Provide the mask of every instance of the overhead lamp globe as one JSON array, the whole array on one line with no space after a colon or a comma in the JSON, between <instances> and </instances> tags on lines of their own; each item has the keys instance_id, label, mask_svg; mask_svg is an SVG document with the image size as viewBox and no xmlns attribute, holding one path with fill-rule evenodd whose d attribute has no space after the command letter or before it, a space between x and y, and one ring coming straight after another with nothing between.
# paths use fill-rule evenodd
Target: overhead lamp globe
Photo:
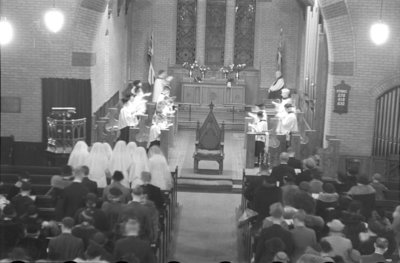
<instances>
[{"instance_id":1,"label":"overhead lamp globe","mask_svg":"<svg viewBox=\"0 0 400 263\"><path fill-rule=\"evenodd\" d=\"M388 39L389 35L389 26L381 21L378 22L373 24L370 29L370 37L373 43L377 45L381 45L385 43Z\"/></svg>"},{"instance_id":2,"label":"overhead lamp globe","mask_svg":"<svg viewBox=\"0 0 400 263\"><path fill-rule=\"evenodd\" d=\"M14 31L12 26L10 22L4 17L3 16L0 20L0 45L5 45L9 44L12 40L14 35Z\"/></svg>"},{"instance_id":3,"label":"overhead lamp globe","mask_svg":"<svg viewBox=\"0 0 400 263\"><path fill-rule=\"evenodd\" d=\"M44 16L44 20L45 24L49 31L55 33L59 32L62 28L64 24L64 15L59 9L53 8L46 12Z\"/></svg>"}]
</instances>

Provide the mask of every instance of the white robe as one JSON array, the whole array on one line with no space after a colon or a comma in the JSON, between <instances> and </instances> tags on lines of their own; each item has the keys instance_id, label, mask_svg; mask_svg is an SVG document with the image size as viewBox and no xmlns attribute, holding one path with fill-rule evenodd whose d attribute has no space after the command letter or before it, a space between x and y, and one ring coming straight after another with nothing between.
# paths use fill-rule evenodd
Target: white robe
<instances>
[{"instance_id":1,"label":"white robe","mask_svg":"<svg viewBox=\"0 0 400 263\"><path fill-rule=\"evenodd\" d=\"M157 103L160 95L162 95L161 94L163 90L164 85L165 87L165 80L160 78L157 78L155 81L153 91L153 95L152 102Z\"/></svg>"}]
</instances>

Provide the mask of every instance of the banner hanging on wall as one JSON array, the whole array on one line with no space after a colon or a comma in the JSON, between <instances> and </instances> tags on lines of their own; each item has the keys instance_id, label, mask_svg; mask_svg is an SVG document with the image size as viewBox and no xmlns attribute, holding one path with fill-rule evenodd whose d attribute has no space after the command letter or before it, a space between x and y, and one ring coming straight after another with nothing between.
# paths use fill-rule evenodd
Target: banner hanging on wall
<instances>
[{"instance_id":1,"label":"banner hanging on wall","mask_svg":"<svg viewBox=\"0 0 400 263\"><path fill-rule=\"evenodd\" d=\"M335 91L334 98L334 108L333 112L340 114L347 113L348 113L349 95L351 87L348 85L342 80L340 84L339 84L334 87Z\"/></svg>"}]
</instances>

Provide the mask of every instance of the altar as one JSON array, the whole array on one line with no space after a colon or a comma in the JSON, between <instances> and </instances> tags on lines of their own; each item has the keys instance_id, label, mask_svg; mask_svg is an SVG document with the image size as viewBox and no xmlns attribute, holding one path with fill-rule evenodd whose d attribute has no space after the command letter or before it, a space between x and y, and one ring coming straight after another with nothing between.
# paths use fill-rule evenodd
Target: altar
<instances>
[{"instance_id":1,"label":"altar","mask_svg":"<svg viewBox=\"0 0 400 263\"><path fill-rule=\"evenodd\" d=\"M188 103L202 105L209 105L212 100L214 105L245 105L245 88L246 86L244 82L239 80L239 82L234 81L230 87L228 87L225 80L214 80L210 79L203 82L182 82L181 97L183 103Z\"/></svg>"}]
</instances>

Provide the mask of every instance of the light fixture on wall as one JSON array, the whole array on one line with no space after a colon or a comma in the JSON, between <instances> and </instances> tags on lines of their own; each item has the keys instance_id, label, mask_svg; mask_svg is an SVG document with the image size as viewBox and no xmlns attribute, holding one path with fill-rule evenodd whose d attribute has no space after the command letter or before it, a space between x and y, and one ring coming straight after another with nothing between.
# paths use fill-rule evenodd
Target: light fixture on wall
<instances>
[{"instance_id":1,"label":"light fixture on wall","mask_svg":"<svg viewBox=\"0 0 400 263\"><path fill-rule=\"evenodd\" d=\"M380 15L379 21L371 25L370 32L370 36L373 43L377 45L381 45L384 44L387 40L389 36L389 29L388 25L382 22L382 14L383 4L383 0L381 0Z\"/></svg>"},{"instance_id":2,"label":"light fixture on wall","mask_svg":"<svg viewBox=\"0 0 400 263\"><path fill-rule=\"evenodd\" d=\"M5 17L1 17L0 22L0 45L6 45L10 43L12 41L14 33L13 32L13 28L11 24Z\"/></svg>"},{"instance_id":3,"label":"light fixture on wall","mask_svg":"<svg viewBox=\"0 0 400 263\"><path fill-rule=\"evenodd\" d=\"M59 9L55 8L55 0L53 2L53 8L52 8L46 12L44 16L44 20L45 24L49 31L55 33L59 32L62 28L64 24L64 15Z\"/></svg>"}]
</instances>

